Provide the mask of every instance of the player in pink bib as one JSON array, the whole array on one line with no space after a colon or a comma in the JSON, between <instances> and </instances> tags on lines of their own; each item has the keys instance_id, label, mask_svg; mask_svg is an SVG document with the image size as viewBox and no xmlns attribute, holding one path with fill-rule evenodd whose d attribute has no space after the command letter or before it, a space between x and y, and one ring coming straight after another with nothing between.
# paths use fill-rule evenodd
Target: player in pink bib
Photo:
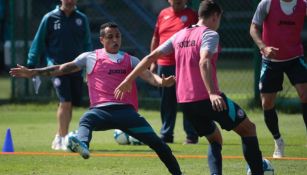
<instances>
[{"instance_id":1,"label":"player in pink bib","mask_svg":"<svg viewBox=\"0 0 307 175\"><path fill-rule=\"evenodd\" d=\"M152 62L156 60L159 56L171 53L175 53L176 71L176 83L177 99L181 106L184 113L189 113L188 118L196 130L199 136L205 136L209 142L208 155L208 162L211 175L222 175L222 157L221 153L222 147L222 137L220 131L214 122L220 123L221 128L227 130L233 130L241 137L244 157L251 169L252 175L263 175L262 160L262 155L256 134L256 126L247 117L245 112L235 103L219 90L216 72L216 63L218 56L219 46L219 36L216 31L219 27L222 11L219 5L212 0L205 0L200 3L198 14L199 18L198 23L179 31L168 40L144 58L138 65L115 90L115 97L123 97L124 93L130 90L132 86L131 84L138 75L149 67Z\"/></svg>"},{"instance_id":2,"label":"player in pink bib","mask_svg":"<svg viewBox=\"0 0 307 175\"><path fill-rule=\"evenodd\" d=\"M84 159L88 159L90 155L89 148L93 131L102 131L112 129L119 129L137 139L154 150L172 175L182 175L181 171L177 161L168 145L163 142L154 131L147 121L137 112L138 106L137 89L134 81L131 90L126 96L119 100L114 97L114 90L120 84L139 62L137 58L119 50L121 45L121 34L116 23L107 23L100 26L100 41L105 48L90 52L86 52L80 55L74 60L65 64L36 69L28 69L20 65L16 68L11 69L10 74L15 77L32 77L37 75L46 76L58 76L75 72L85 68L87 74L90 102L90 108L80 119L77 137L72 136L68 138L68 147L71 151L79 153ZM153 85L158 86L172 86L175 82L174 76L170 76L166 78L153 74L148 69L142 72L141 78Z\"/></svg>"},{"instance_id":3,"label":"player in pink bib","mask_svg":"<svg viewBox=\"0 0 307 175\"><path fill-rule=\"evenodd\" d=\"M277 92L282 90L282 86L285 72L291 83L295 88L299 96L301 102L304 122L307 131L307 64L304 57L303 48L301 40L301 35L307 10L306 0L262 0L259 4L253 18L250 28L250 33L254 41L259 48L262 55L262 66L260 78L259 87L264 115L264 119L266 124L274 139L275 145L275 149L273 155L274 158L280 158L284 156L284 142L279 130L278 117L275 108L275 100L277 96ZM262 25L262 37L260 30Z\"/></svg>"}]
</instances>

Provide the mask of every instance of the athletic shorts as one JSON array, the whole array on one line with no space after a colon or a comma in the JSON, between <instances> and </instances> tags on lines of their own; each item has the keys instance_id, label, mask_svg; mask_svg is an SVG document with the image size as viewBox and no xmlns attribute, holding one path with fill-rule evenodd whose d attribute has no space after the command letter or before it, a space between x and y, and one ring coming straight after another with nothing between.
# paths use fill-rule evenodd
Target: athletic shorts
<instances>
[{"instance_id":1,"label":"athletic shorts","mask_svg":"<svg viewBox=\"0 0 307 175\"><path fill-rule=\"evenodd\" d=\"M156 134L153 129L145 119L145 118L136 112L134 108L130 105L107 105L109 106L96 107L92 108L83 115L80 120L78 132L78 136L80 140L89 143L92 137L91 132L94 131L103 131L111 129L119 129L131 136L148 145L152 145L156 143L162 141Z\"/></svg>"},{"instance_id":2,"label":"athletic shorts","mask_svg":"<svg viewBox=\"0 0 307 175\"><path fill-rule=\"evenodd\" d=\"M222 129L229 131L233 129L241 123L247 116L243 109L223 94L221 95L225 102L227 106L227 110L219 112L213 110L212 105L210 99L195 102L185 103L180 104L182 108L183 113L185 113L187 118L192 124L196 130L199 136L207 136L213 133L216 127L215 122L219 123Z\"/></svg>"},{"instance_id":3,"label":"athletic shorts","mask_svg":"<svg viewBox=\"0 0 307 175\"><path fill-rule=\"evenodd\" d=\"M83 93L82 92L83 80L82 76L76 76L67 75L63 76L53 77L52 80L53 85L56 91L57 96L60 102L73 102L71 103L75 106L80 106L81 104L82 97Z\"/></svg>"},{"instance_id":4,"label":"athletic shorts","mask_svg":"<svg viewBox=\"0 0 307 175\"><path fill-rule=\"evenodd\" d=\"M259 85L259 89L261 93L272 93L280 91L283 89L282 86L284 77L284 73L287 75L292 85L300 84L302 83L306 83L307 81L307 64L304 58L305 57L299 57L297 58L289 61L281 62L273 62L268 60L262 59L262 66Z\"/></svg>"}]
</instances>

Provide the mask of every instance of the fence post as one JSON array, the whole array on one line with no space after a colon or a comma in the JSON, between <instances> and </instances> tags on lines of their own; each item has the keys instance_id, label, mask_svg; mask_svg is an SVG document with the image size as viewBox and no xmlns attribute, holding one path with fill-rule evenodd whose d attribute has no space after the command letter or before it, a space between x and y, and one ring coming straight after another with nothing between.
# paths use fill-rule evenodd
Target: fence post
<instances>
[{"instance_id":1,"label":"fence post","mask_svg":"<svg viewBox=\"0 0 307 175\"><path fill-rule=\"evenodd\" d=\"M10 23L9 27L10 31L11 49L10 51L11 53L11 67L15 67L16 65L15 45L15 0L11 0L9 1L10 11ZM11 81L12 90L11 94L11 98L14 99L15 97L15 78L12 78Z\"/></svg>"}]
</instances>

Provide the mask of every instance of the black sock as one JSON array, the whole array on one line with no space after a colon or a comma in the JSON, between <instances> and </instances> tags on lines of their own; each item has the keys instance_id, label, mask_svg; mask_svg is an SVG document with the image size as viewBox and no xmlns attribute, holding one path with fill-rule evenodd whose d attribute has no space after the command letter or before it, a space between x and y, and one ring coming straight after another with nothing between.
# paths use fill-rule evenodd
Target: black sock
<instances>
[{"instance_id":1,"label":"black sock","mask_svg":"<svg viewBox=\"0 0 307 175\"><path fill-rule=\"evenodd\" d=\"M263 172L262 154L259 148L259 145L258 140L256 136L252 136L250 137L242 137L242 144L243 152L245 159L247 162L250 168L253 175L262 175L263 173Z\"/></svg>"},{"instance_id":2,"label":"black sock","mask_svg":"<svg viewBox=\"0 0 307 175\"><path fill-rule=\"evenodd\" d=\"M222 174L222 157L221 153L222 147L218 142L212 142L214 143L210 143L208 149L208 163L211 175L213 174L220 175Z\"/></svg>"},{"instance_id":3,"label":"black sock","mask_svg":"<svg viewBox=\"0 0 307 175\"><path fill-rule=\"evenodd\" d=\"M307 131L307 103L302 103L302 107L303 117L306 129Z\"/></svg>"},{"instance_id":4,"label":"black sock","mask_svg":"<svg viewBox=\"0 0 307 175\"><path fill-rule=\"evenodd\" d=\"M280 135L278 123L278 119L277 114L275 108L271 108L273 109L265 110L264 111L264 118L266 125L273 136L275 140L276 139L280 138L281 135Z\"/></svg>"}]
</instances>

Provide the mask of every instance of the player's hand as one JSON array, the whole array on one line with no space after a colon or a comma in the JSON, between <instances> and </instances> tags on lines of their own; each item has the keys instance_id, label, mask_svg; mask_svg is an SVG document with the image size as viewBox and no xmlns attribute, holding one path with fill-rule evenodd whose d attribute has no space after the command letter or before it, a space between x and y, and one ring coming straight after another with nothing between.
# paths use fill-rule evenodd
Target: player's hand
<instances>
[{"instance_id":1,"label":"player's hand","mask_svg":"<svg viewBox=\"0 0 307 175\"><path fill-rule=\"evenodd\" d=\"M27 67L17 64L17 67L13 68L11 68L9 72L11 76L16 77L30 78L34 76L34 73L30 70L32 69L28 69Z\"/></svg>"},{"instance_id":2,"label":"player's hand","mask_svg":"<svg viewBox=\"0 0 307 175\"><path fill-rule=\"evenodd\" d=\"M165 77L164 73L163 75L162 73L162 87L170 87L174 85L176 81L176 80L175 76L171 75L172 76Z\"/></svg>"},{"instance_id":3,"label":"player's hand","mask_svg":"<svg viewBox=\"0 0 307 175\"><path fill-rule=\"evenodd\" d=\"M216 111L220 112L226 110L227 110L227 106L225 102L221 96L216 94L209 94L210 99L212 106L213 110Z\"/></svg>"},{"instance_id":4,"label":"player's hand","mask_svg":"<svg viewBox=\"0 0 307 175\"><path fill-rule=\"evenodd\" d=\"M124 96L124 95L126 92L130 92L132 88L132 83L127 81L126 79L118 85L114 91L114 96L117 100L118 99L122 100Z\"/></svg>"},{"instance_id":5,"label":"player's hand","mask_svg":"<svg viewBox=\"0 0 307 175\"><path fill-rule=\"evenodd\" d=\"M279 48L271 47L272 46L267 46L263 48L260 50L260 51L263 56L267 58L274 59L276 57L277 53L279 50Z\"/></svg>"}]
</instances>

